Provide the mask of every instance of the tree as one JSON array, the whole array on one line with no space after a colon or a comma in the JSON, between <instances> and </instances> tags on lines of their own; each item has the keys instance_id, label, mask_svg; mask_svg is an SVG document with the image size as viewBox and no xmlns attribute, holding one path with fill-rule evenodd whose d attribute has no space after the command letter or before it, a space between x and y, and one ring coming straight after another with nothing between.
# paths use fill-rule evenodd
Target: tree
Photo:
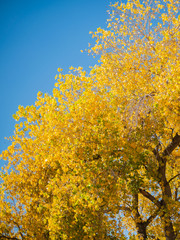
<instances>
[{"instance_id":1,"label":"tree","mask_svg":"<svg viewBox=\"0 0 180 240\"><path fill-rule=\"evenodd\" d=\"M93 35L97 42L88 52L95 54L100 54L99 64L94 66L88 75L82 68L72 69L68 75L59 74L52 95L38 93L35 105L24 107L20 106L18 111L14 117L18 122L15 127L15 135L11 138L12 144L2 154L2 158L9 161L2 174L0 209L0 239L47 239L52 240L63 239L126 239L128 234L131 239L159 239L174 240L180 238L179 209L179 184L180 180L179 147L180 143L179 126L179 103L180 53L179 49L180 37L179 29L180 19L178 13L179 1L175 0L148 1L144 2L136 0L121 4L113 4L107 31L100 28Z\"/></svg>"}]
</instances>

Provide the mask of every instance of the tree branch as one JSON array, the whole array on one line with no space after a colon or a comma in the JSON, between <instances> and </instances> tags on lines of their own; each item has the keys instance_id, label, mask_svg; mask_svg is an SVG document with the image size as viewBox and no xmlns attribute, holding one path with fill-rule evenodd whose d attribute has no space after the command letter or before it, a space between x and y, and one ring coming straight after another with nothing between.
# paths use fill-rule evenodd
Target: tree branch
<instances>
[{"instance_id":1,"label":"tree branch","mask_svg":"<svg viewBox=\"0 0 180 240\"><path fill-rule=\"evenodd\" d=\"M19 225L19 224L14 221L12 222L17 226L19 230L19 235L20 233L22 240L24 238L23 233L22 235L21 229Z\"/></svg>"},{"instance_id":2,"label":"tree branch","mask_svg":"<svg viewBox=\"0 0 180 240\"><path fill-rule=\"evenodd\" d=\"M180 173L171 178L168 182L169 183L174 179L179 176L180 176Z\"/></svg>"},{"instance_id":3,"label":"tree branch","mask_svg":"<svg viewBox=\"0 0 180 240\"><path fill-rule=\"evenodd\" d=\"M125 206L119 206L118 209L123 211L132 212L130 208ZM111 212L111 209L103 211L105 213Z\"/></svg>"},{"instance_id":4,"label":"tree branch","mask_svg":"<svg viewBox=\"0 0 180 240\"><path fill-rule=\"evenodd\" d=\"M139 191L141 194L152 202L159 208L161 208L161 202L158 200L153 196L145 190L140 188Z\"/></svg>"},{"instance_id":5,"label":"tree branch","mask_svg":"<svg viewBox=\"0 0 180 240\"><path fill-rule=\"evenodd\" d=\"M176 186L174 195L175 201L177 201L178 195L178 188Z\"/></svg>"},{"instance_id":6,"label":"tree branch","mask_svg":"<svg viewBox=\"0 0 180 240\"><path fill-rule=\"evenodd\" d=\"M153 152L155 156L158 161L159 162L163 162L163 160L159 154L159 147L161 146L160 143L159 143L152 152Z\"/></svg>"},{"instance_id":7,"label":"tree branch","mask_svg":"<svg viewBox=\"0 0 180 240\"><path fill-rule=\"evenodd\" d=\"M131 209L128 207L123 206L119 206L119 210L121 210L131 212Z\"/></svg>"},{"instance_id":8,"label":"tree branch","mask_svg":"<svg viewBox=\"0 0 180 240\"><path fill-rule=\"evenodd\" d=\"M156 208L156 212L155 210L154 212L145 222L146 226L147 226L152 222L155 217L156 219L156 217L158 214L161 208L160 206L157 210Z\"/></svg>"},{"instance_id":9,"label":"tree branch","mask_svg":"<svg viewBox=\"0 0 180 240\"><path fill-rule=\"evenodd\" d=\"M133 216L136 222L136 220L137 220L141 222L142 222L142 220L141 216L139 212L138 206L139 202L139 198L138 193L134 194L133 193L132 205L133 215L135 216Z\"/></svg>"},{"instance_id":10,"label":"tree branch","mask_svg":"<svg viewBox=\"0 0 180 240\"><path fill-rule=\"evenodd\" d=\"M0 235L0 240L6 239L13 240L20 240L18 238L14 237L10 237L2 235Z\"/></svg>"},{"instance_id":11,"label":"tree branch","mask_svg":"<svg viewBox=\"0 0 180 240\"><path fill-rule=\"evenodd\" d=\"M163 158L171 154L174 149L178 146L180 145L180 135L179 135L176 133L175 137L173 137L172 141L164 150L161 157L159 154L159 148L161 144L159 143L153 151L154 154L156 158L160 163L160 161L164 162L165 160Z\"/></svg>"},{"instance_id":12,"label":"tree branch","mask_svg":"<svg viewBox=\"0 0 180 240\"><path fill-rule=\"evenodd\" d=\"M166 147L162 154L162 157L165 157L171 154L174 149L180 144L180 135L178 135L177 132L174 138L173 138L171 143Z\"/></svg>"}]
</instances>

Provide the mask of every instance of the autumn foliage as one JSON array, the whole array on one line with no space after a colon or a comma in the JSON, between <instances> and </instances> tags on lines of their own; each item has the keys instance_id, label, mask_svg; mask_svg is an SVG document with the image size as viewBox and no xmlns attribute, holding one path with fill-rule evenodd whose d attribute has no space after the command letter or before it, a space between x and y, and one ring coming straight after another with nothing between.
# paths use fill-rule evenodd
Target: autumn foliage
<instances>
[{"instance_id":1,"label":"autumn foliage","mask_svg":"<svg viewBox=\"0 0 180 240\"><path fill-rule=\"evenodd\" d=\"M14 117L18 122L15 127L15 133L11 138L12 143L2 154L2 159L7 160L8 164L1 173L0 204L0 239L31 240L59 240L80 239L84 240L123 239L150 239L171 240L180 239L180 222L178 221L180 213L179 193L180 175L179 149L180 141L179 125L180 101L180 33L179 0L146 1L132 0L125 4L119 3L112 5L107 30L98 28L97 32L91 33L96 42L87 52L100 55L99 63L90 69L88 74L81 68L75 69L71 68L69 74L63 75L60 68L52 95L38 93L37 100L34 105L25 107L19 106L19 110Z\"/></svg>"}]
</instances>

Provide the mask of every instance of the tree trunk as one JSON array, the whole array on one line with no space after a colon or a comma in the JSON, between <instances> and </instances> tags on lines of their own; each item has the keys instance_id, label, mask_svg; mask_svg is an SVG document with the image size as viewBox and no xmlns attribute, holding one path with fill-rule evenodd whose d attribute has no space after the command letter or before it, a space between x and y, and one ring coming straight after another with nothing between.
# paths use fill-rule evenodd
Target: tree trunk
<instances>
[{"instance_id":1,"label":"tree trunk","mask_svg":"<svg viewBox=\"0 0 180 240\"><path fill-rule=\"evenodd\" d=\"M159 167L159 175L161 176L160 178L159 185L161 186L162 192L162 198L163 214L161 215L161 219L164 226L164 231L166 239L167 240L175 240L176 238L176 237L171 219L171 212L170 214L167 205L168 207L168 203L169 205L168 201L172 200L172 194L171 190L170 185L166 178L166 160L162 159L162 163L163 162Z\"/></svg>"},{"instance_id":2,"label":"tree trunk","mask_svg":"<svg viewBox=\"0 0 180 240\"><path fill-rule=\"evenodd\" d=\"M166 240L175 240L176 238L176 237L173 227L172 222L169 217L168 221L167 218L164 220L164 229Z\"/></svg>"},{"instance_id":3,"label":"tree trunk","mask_svg":"<svg viewBox=\"0 0 180 240\"><path fill-rule=\"evenodd\" d=\"M146 240L147 238L146 227L147 229L147 224L144 222L143 221L140 215L138 208L138 201L139 203L138 193L137 193L133 195L132 205L133 209L134 220L135 222L136 228L138 235L139 240Z\"/></svg>"},{"instance_id":4,"label":"tree trunk","mask_svg":"<svg viewBox=\"0 0 180 240\"><path fill-rule=\"evenodd\" d=\"M180 135L176 134L173 138L171 142L165 149L160 156L159 152L159 148L160 144L158 144L156 148L153 151L154 154L159 164L159 166L157 174L158 182L161 188L162 192L162 202L161 200L162 207L161 220L164 226L164 231L166 239L167 240L174 240L176 239L176 235L174 230L172 221L171 220L171 212L169 212L168 207L167 207L170 201L171 203L172 198L172 194L170 185L166 177L166 167L167 161L166 157L170 155L177 146L179 146L180 142Z\"/></svg>"},{"instance_id":5,"label":"tree trunk","mask_svg":"<svg viewBox=\"0 0 180 240\"><path fill-rule=\"evenodd\" d=\"M147 226L142 222L138 222L140 223L136 223L136 226L139 240L146 240L147 238L146 228Z\"/></svg>"}]
</instances>

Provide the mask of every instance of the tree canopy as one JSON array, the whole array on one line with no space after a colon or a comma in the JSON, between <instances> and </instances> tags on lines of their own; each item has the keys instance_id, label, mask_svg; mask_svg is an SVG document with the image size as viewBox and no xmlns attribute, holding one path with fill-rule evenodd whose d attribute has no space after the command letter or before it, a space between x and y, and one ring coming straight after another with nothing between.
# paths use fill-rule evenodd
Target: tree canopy
<instances>
[{"instance_id":1,"label":"tree canopy","mask_svg":"<svg viewBox=\"0 0 180 240\"><path fill-rule=\"evenodd\" d=\"M98 28L92 35L96 42L87 52L100 55L99 63L91 68L88 74L80 67L76 69L71 68L69 74L63 74L60 68L52 95L37 93L37 100L34 105L25 107L20 106L14 117L17 122L14 135L10 138L12 143L1 155L2 159L7 160L9 164L1 171L0 220L0 239L28 240L93 239L97 240L108 239L159 239L174 240L180 238L180 224L179 220L180 210L179 196L180 172L179 150L180 142L179 124L180 102L180 33L179 0L146 1L134 0L125 3L116 3L111 6L107 29Z\"/></svg>"}]
</instances>

